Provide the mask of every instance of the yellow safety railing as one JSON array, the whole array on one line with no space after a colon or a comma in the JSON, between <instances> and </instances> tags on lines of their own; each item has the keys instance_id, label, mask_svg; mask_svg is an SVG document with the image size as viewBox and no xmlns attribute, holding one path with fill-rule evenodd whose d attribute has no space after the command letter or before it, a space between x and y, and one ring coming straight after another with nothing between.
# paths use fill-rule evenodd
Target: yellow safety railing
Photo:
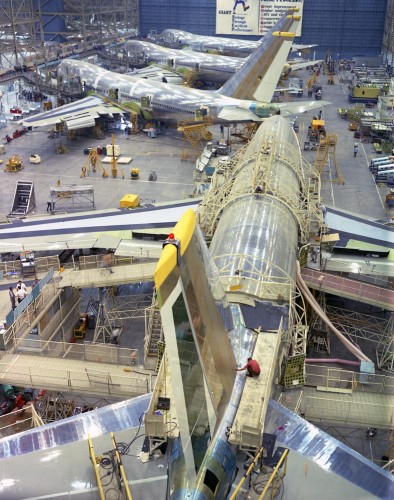
<instances>
[{"instance_id":1,"label":"yellow safety railing","mask_svg":"<svg viewBox=\"0 0 394 500\"><path fill-rule=\"evenodd\" d=\"M88 436L88 442L90 459L91 459L96 479L98 490L100 500L105 500L105 497L100 478L99 470L97 466L96 458L92 442L90 436Z\"/></svg>"},{"instance_id":2,"label":"yellow safety railing","mask_svg":"<svg viewBox=\"0 0 394 500\"><path fill-rule=\"evenodd\" d=\"M120 455L118 450L118 446L113 432L111 432L110 435L113 445L115 452L116 459L118 464L118 468L122 479L125 490L127 500L132 500L132 498L127 479L125 472Z\"/></svg>"},{"instance_id":3,"label":"yellow safety railing","mask_svg":"<svg viewBox=\"0 0 394 500\"><path fill-rule=\"evenodd\" d=\"M243 484L252 471L257 461L260 457L263 451L263 447L261 447L248 468L244 474L244 475L241 480L232 494L229 498L229 500L234 500L239 492Z\"/></svg>"},{"instance_id":4,"label":"yellow safety railing","mask_svg":"<svg viewBox=\"0 0 394 500\"><path fill-rule=\"evenodd\" d=\"M279 472L279 470L283 462L286 460L283 473L281 477L281 480L277 486L277 489L275 486L277 485L272 485L271 495L271 499L275 498L276 490L280 488L281 483L285 475L286 475L287 457L289 451L290 450L286 449L280 459L278 463L274 469L270 478L262 492L259 497L259 500L263 499L268 490L276 476Z\"/></svg>"}]
</instances>

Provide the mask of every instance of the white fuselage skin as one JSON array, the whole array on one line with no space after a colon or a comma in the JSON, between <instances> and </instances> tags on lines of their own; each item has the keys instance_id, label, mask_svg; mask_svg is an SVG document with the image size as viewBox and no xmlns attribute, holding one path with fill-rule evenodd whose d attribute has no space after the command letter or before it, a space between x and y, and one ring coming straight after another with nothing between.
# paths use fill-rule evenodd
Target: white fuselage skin
<instances>
[{"instance_id":1,"label":"white fuselage skin","mask_svg":"<svg viewBox=\"0 0 394 500\"><path fill-rule=\"evenodd\" d=\"M194 120L201 109L215 123L228 123L228 121L220 118L219 114L223 108L229 108L235 112L239 112L239 121L231 118L230 122L259 121L272 115L277 114L278 110L276 106L254 101L237 99L225 96L212 91L206 91L177 86L166 83L152 81L129 75L124 75L112 72L92 64L67 58L59 64L58 73L64 84L78 77L85 91L93 90L99 94L121 102L133 102L136 106L140 107L155 119L168 121L189 120ZM145 107L141 106L141 100L149 99L149 105Z\"/></svg>"}]
</instances>

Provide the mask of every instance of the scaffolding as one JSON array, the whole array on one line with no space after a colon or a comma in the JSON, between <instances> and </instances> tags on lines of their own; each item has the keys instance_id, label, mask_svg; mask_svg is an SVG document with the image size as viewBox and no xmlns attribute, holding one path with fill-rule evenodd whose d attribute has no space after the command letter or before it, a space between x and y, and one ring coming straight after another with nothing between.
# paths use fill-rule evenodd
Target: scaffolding
<instances>
[{"instance_id":1,"label":"scaffolding","mask_svg":"<svg viewBox=\"0 0 394 500\"><path fill-rule=\"evenodd\" d=\"M233 129L231 132L231 136L238 138L240 142L247 143L252 139L255 133L259 127L261 123L255 122L251 123L247 123L243 124L241 129Z\"/></svg>"},{"instance_id":2,"label":"scaffolding","mask_svg":"<svg viewBox=\"0 0 394 500\"><path fill-rule=\"evenodd\" d=\"M376 344L376 351L377 365L379 369L384 369L394 374L394 314L391 313L389 319L381 318L343 309L327 306L327 315L334 326L349 337L355 342L360 339Z\"/></svg>"},{"instance_id":3,"label":"scaffolding","mask_svg":"<svg viewBox=\"0 0 394 500\"><path fill-rule=\"evenodd\" d=\"M312 347L315 352L324 353L329 355L331 350L330 335L330 331L326 324L322 319L312 308L310 311L311 315L311 319L309 324L308 341L308 347ZM320 293L316 299L322 310L326 313L327 306L326 303L326 296L324 293Z\"/></svg>"},{"instance_id":4,"label":"scaffolding","mask_svg":"<svg viewBox=\"0 0 394 500\"><path fill-rule=\"evenodd\" d=\"M94 199L94 190L92 185L81 185L71 184L73 185L55 186L50 186L50 197L52 201L52 211L66 211L74 209L90 208L94 209L95 204Z\"/></svg>"},{"instance_id":5,"label":"scaffolding","mask_svg":"<svg viewBox=\"0 0 394 500\"><path fill-rule=\"evenodd\" d=\"M155 293L152 297L152 303L151 307L145 309L145 359L148 357L159 357L159 342L163 340L163 330L160 311Z\"/></svg>"},{"instance_id":6,"label":"scaffolding","mask_svg":"<svg viewBox=\"0 0 394 500\"><path fill-rule=\"evenodd\" d=\"M78 43L78 52L85 52L117 40L122 37L138 36L139 18L139 9L138 0L120 0L110 3L105 0L66 0L59 2L50 0L46 2L26 0L2 0L0 10L0 29L3 35L0 41L0 54L6 63L2 67L8 67L20 66L29 64L36 65L50 60L47 53L44 58L44 41L65 42L69 47L57 45L53 57L64 57L64 51L75 51L75 44Z\"/></svg>"},{"instance_id":7,"label":"scaffolding","mask_svg":"<svg viewBox=\"0 0 394 500\"><path fill-rule=\"evenodd\" d=\"M117 344L124 329L128 329L126 322L137 318L144 318L146 314L145 309L149 307L149 296L145 294L127 295L119 295L118 287L108 287L104 289L100 287L98 290L98 300L92 295L89 300L85 313L92 315L97 318L96 321L93 343L110 343ZM109 274L112 269L108 268Z\"/></svg>"},{"instance_id":8,"label":"scaffolding","mask_svg":"<svg viewBox=\"0 0 394 500\"><path fill-rule=\"evenodd\" d=\"M323 173L323 169L327 161L329 165L333 165L335 169L335 176L334 178L330 175L329 179L323 179L340 184L345 184L344 176L340 167L337 162L336 157L337 134L333 133L327 133L326 136L321 136L319 142L314 164L315 169L319 172L319 176Z\"/></svg>"},{"instance_id":9,"label":"scaffolding","mask_svg":"<svg viewBox=\"0 0 394 500\"><path fill-rule=\"evenodd\" d=\"M207 129L211 125L210 121L203 123L196 124L194 121L179 121L177 125L177 130L182 133L182 146L181 161L186 161L190 153L190 145L196 159L199 155L200 156L205 146L205 142L212 140L212 133Z\"/></svg>"}]
</instances>

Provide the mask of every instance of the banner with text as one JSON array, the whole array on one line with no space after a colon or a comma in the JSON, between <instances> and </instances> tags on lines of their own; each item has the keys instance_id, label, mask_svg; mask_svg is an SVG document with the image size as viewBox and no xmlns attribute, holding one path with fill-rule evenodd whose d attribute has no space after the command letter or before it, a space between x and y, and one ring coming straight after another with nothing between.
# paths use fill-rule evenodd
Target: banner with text
<instances>
[{"instance_id":1,"label":"banner with text","mask_svg":"<svg viewBox=\"0 0 394 500\"><path fill-rule=\"evenodd\" d=\"M289 8L296 7L300 9L298 14L302 16L303 0L217 0L216 25L216 34L253 35L263 35L272 28L277 21L282 17ZM301 35L301 22L297 31L297 36Z\"/></svg>"}]
</instances>

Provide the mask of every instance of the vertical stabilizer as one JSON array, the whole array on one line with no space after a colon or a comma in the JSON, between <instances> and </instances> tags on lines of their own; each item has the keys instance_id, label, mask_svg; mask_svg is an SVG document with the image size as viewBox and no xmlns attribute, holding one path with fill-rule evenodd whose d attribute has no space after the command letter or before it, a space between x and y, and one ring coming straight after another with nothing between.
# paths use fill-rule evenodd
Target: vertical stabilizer
<instances>
[{"instance_id":1,"label":"vertical stabilizer","mask_svg":"<svg viewBox=\"0 0 394 500\"><path fill-rule=\"evenodd\" d=\"M291 9L286 15L282 17L268 33L264 37L262 42L237 72L219 89L218 93L224 95L238 99L257 100L264 102L270 102L278 82L291 47L301 17L295 14Z\"/></svg>"},{"instance_id":2,"label":"vertical stabilizer","mask_svg":"<svg viewBox=\"0 0 394 500\"><path fill-rule=\"evenodd\" d=\"M188 483L192 485L216 427L220 423L231 396L236 373L236 360L223 321L232 317L225 294L215 279L209 253L197 224L194 212L190 209L182 217L175 227L172 236L166 242L154 275L158 301L160 309L169 368L172 379L177 381L173 391L182 447L185 458L186 469L184 473Z\"/></svg>"}]
</instances>

